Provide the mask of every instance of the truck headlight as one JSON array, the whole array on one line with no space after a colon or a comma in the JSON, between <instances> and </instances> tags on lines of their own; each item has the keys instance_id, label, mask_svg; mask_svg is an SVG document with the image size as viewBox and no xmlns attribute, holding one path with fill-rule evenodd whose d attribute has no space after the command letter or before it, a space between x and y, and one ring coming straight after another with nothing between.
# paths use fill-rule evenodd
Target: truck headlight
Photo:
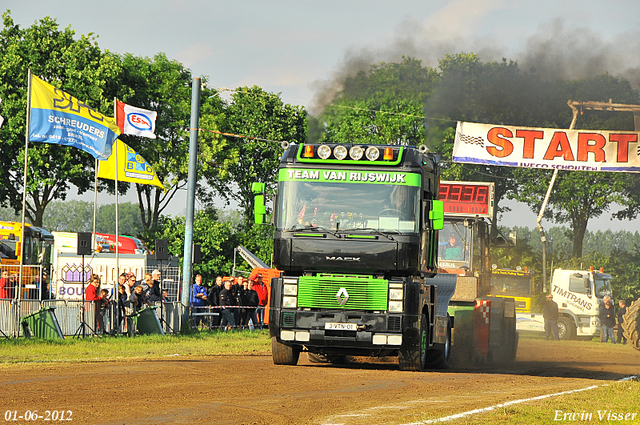
<instances>
[{"instance_id":1,"label":"truck headlight","mask_svg":"<svg viewBox=\"0 0 640 425\"><path fill-rule=\"evenodd\" d=\"M289 284L285 284L283 287L283 295L288 296L297 296L297 292L298 286L296 285Z\"/></svg>"},{"instance_id":2,"label":"truck headlight","mask_svg":"<svg viewBox=\"0 0 640 425\"><path fill-rule=\"evenodd\" d=\"M403 289L390 289L389 292L389 299L392 300L402 300L403 298Z\"/></svg>"},{"instance_id":3,"label":"truck headlight","mask_svg":"<svg viewBox=\"0 0 640 425\"><path fill-rule=\"evenodd\" d=\"M403 302L401 301L389 301L388 307L388 311L391 312L402 312L403 310Z\"/></svg>"},{"instance_id":4,"label":"truck headlight","mask_svg":"<svg viewBox=\"0 0 640 425\"><path fill-rule=\"evenodd\" d=\"M282 306L286 308L296 308L297 306L297 297L291 296L284 296Z\"/></svg>"}]
</instances>

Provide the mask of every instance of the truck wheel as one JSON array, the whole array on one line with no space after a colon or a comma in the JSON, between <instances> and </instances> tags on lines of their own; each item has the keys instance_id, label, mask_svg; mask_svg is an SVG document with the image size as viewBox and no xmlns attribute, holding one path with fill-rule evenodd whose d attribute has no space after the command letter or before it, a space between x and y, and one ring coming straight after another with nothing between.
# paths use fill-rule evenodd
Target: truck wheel
<instances>
[{"instance_id":1,"label":"truck wheel","mask_svg":"<svg viewBox=\"0 0 640 425\"><path fill-rule=\"evenodd\" d=\"M281 343L277 341L276 337L271 337L272 345L272 356L274 364L279 365L297 365L299 357L301 351L299 347L292 347Z\"/></svg>"},{"instance_id":2,"label":"truck wheel","mask_svg":"<svg viewBox=\"0 0 640 425\"><path fill-rule=\"evenodd\" d=\"M622 327L624 332L623 335L632 346L640 351L640 298L632 303L627 309Z\"/></svg>"},{"instance_id":3,"label":"truck wheel","mask_svg":"<svg viewBox=\"0 0 640 425\"><path fill-rule=\"evenodd\" d=\"M449 359L450 361L451 345L451 322L448 315L447 318L446 340L444 344L436 344L432 349L427 352L426 364L428 368L435 369L446 369L450 367Z\"/></svg>"},{"instance_id":4,"label":"truck wheel","mask_svg":"<svg viewBox=\"0 0 640 425\"><path fill-rule=\"evenodd\" d=\"M427 350L429 335L428 329L429 327L426 314L422 314L420 322L420 330L416 340L405 335L403 344L399 351L398 358L400 370L413 371L424 371L427 359Z\"/></svg>"},{"instance_id":5,"label":"truck wheel","mask_svg":"<svg viewBox=\"0 0 640 425\"><path fill-rule=\"evenodd\" d=\"M560 317L557 322L558 328L558 335L560 340L569 340L573 339L575 333L574 330L574 326L571 321L564 317Z\"/></svg>"}]
</instances>

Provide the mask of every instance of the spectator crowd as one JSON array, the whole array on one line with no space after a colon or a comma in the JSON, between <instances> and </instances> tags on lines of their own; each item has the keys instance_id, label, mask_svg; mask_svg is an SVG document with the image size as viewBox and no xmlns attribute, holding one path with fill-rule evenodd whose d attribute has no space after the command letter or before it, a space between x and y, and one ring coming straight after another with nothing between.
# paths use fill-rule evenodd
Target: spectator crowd
<instances>
[{"instance_id":1,"label":"spectator crowd","mask_svg":"<svg viewBox=\"0 0 640 425\"><path fill-rule=\"evenodd\" d=\"M194 324L198 326L204 323L203 318L210 317L210 327L218 327L223 330L234 329L246 329L257 328L262 329L264 325L264 312L268 302L268 286L264 283L262 274L257 274L253 280L243 277L228 277L218 276L210 288L204 287L201 275L196 275L191 294L191 303L193 310Z\"/></svg>"}]
</instances>

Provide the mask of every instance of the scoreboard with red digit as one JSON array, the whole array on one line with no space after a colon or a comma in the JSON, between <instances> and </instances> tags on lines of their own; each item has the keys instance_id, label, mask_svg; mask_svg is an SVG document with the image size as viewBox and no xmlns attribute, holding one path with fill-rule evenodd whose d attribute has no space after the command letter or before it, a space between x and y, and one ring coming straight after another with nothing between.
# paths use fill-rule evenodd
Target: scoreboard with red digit
<instances>
[{"instance_id":1,"label":"scoreboard with red digit","mask_svg":"<svg viewBox=\"0 0 640 425\"><path fill-rule=\"evenodd\" d=\"M469 216L473 217L477 216L493 218L494 196L494 182L463 182L441 181L438 199L444 202L444 211L445 215L454 216Z\"/></svg>"}]
</instances>

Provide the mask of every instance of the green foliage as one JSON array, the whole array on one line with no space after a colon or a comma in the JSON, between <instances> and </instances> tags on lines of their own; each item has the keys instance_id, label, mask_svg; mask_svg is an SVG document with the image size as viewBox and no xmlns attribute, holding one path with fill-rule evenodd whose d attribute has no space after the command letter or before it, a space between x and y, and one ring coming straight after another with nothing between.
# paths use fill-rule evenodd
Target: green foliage
<instances>
[{"instance_id":1,"label":"green foliage","mask_svg":"<svg viewBox=\"0 0 640 425\"><path fill-rule=\"evenodd\" d=\"M433 89L437 76L435 70L422 67L420 60L404 57L401 63L382 63L371 66L369 70L347 78L343 89L312 126L313 141L336 143L369 143L418 145L425 142L425 136L423 104Z\"/></svg>"},{"instance_id":2,"label":"green foliage","mask_svg":"<svg viewBox=\"0 0 640 425\"><path fill-rule=\"evenodd\" d=\"M93 231L93 214L94 202L75 200L68 200L66 201L55 201L51 203L44 214L43 223L43 227L49 231L76 232L89 232Z\"/></svg>"},{"instance_id":3,"label":"green foliage","mask_svg":"<svg viewBox=\"0 0 640 425\"><path fill-rule=\"evenodd\" d=\"M120 100L133 105L156 111L156 139L125 135L120 138L139 153L152 167L168 191L164 192L155 186L136 184L143 234L148 238L152 238L161 231L159 222L161 214L178 191L186 186L188 175L189 128L191 111L192 85L193 79L190 71L177 61L169 60L164 53L159 53L152 58L142 58L127 54L118 57L121 63L122 71L118 77L117 95ZM221 112L222 101L216 96L216 92L205 87L201 89L200 107L207 123L214 121ZM209 162L201 160L210 156L211 143L203 145L198 166L202 174L209 170ZM206 84L206 77L201 81Z\"/></svg>"},{"instance_id":4,"label":"green foliage","mask_svg":"<svg viewBox=\"0 0 640 425\"><path fill-rule=\"evenodd\" d=\"M118 204L118 213L119 219L118 226L119 234L123 235L136 236L144 229L140 217L140 212L138 204L127 202ZM116 234L115 223L115 204L107 204L99 207L97 212L96 229L98 232L112 234Z\"/></svg>"},{"instance_id":5,"label":"green foliage","mask_svg":"<svg viewBox=\"0 0 640 425\"><path fill-rule=\"evenodd\" d=\"M60 30L56 21L46 17L25 30L14 23L8 11L2 15L4 27L0 33L0 97L2 101L3 116L8 119L0 130L0 203L12 206L16 211L20 210L23 190L22 179L13 176L23 176L25 145L25 132L28 71L72 95L102 113L110 115L113 107L113 80L119 72L120 65L112 54L100 50L92 34L75 39L75 32L69 28ZM94 158L83 151L59 145L36 143L29 146L27 191L28 197L26 215L31 223L42 226L44 212L52 200L64 200L71 185L75 185L81 193L92 187Z\"/></svg>"},{"instance_id":6,"label":"green foliage","mask_svg":"<svg viewBox=\"0 0 640 425\"><path fill-rule=\"evenodd\" d=\"M194 275L198 273L202 274L205 283L212 282L217 275L230 275L233 267L233 252L237 244L237 237L230 222L219 222L218 217L218 212L212 208L198 212L194 218L193 243L201 245L202 264L194 264ZM184 216L174 218L167 218L164 222L164 231L162 237L167 239L169 244L169 252L180 257L181 263L184 255L185 221Z\"/></svg>"},{"instance_id":7,"label":"green foliage","mask_svg":"<svg viewBox=\"0 0 640 425\"><path fill-rule=\"evenodd\" d=\"M252 182L264 182L271 193L275 185L275 174L282 152L276 141L303 143L306 139L306 129L305 124L306 114L304 108L283 103L279 95L266 92L255 86L251 88L239 88L233 93L231 101L224 110L223 132L269 140L268 141L226 136L222 145L225 150L220 149L212 155L212 166L209 173L203 170L202 174L209 185L217 190L219 195L228 200L235 200L239 205L247 222L251 221L253 210L253 195L250 187Z\"/></svg>"}]
</instances>

